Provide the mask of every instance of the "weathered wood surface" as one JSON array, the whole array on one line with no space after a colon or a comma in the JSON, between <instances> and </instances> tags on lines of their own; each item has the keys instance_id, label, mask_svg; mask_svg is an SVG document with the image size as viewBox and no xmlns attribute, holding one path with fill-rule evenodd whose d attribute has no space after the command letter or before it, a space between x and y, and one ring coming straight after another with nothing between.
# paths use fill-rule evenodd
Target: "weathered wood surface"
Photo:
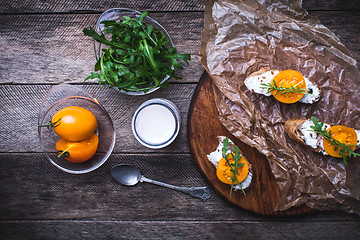
<instances>
[{"instance_id":1,"label":"weathered wood surface","mask_svg":"<svg viewBox=\"0 0 360 240\"><path fill-rule=\"evenodd\" d=\"M111 178L109 171L114 164L130 162L142 169L142 173L147 177L177 185L188 186L205 186L204 180L196 169L195 164L189 154L157 154L147 155L125 154L113 154L105 164L94 172L82 175L65 174L51 165L42 154L0 154L0 232L3 239L143 239L147 238L156 239L236 239L240 235L245 238L274 239L292 238L309 239L324 239L332 237L336 239L355 239L359 237L360 217L342 212L317 212L295 218L287 217L281 219L259 216L235 207L225 202L213 192L212 196L206 203L179 192L144 183L129 188L121 185Z\"/></svg>"},{"instance_id":2,"label":"weathered wood surface","mask_svg":"<svg viewBox=\"0 0 360 240\"><path fill-rule=\"evenodd\" d=\"M37 13L60 12L65 12L104 11L110 8L126 8L135 9L141 11L204 11L204 0L195 0L191 1L185 0L170 0L142 1L135 1L99 0L100 1L94 0L89 1L87 0L68 0L64 1L48 0L43 1L41 0L26 0L14 1L0 0L0 13Z\"/></svg>"},{"instance_id":3,"label":"weathered wood surface","mask_svg":"<svg viewBox=\"0 0 360 240\"><path fill-rule=\"evenodd\" d=\"M207 184L203 176L199 173L191 156L187 140L186 122L191 97L203 71L196 55L200 46L203 21L204 1L165 0L153 1L83 1L30 0L18 1L0 0L0 125L0 239L120 239L236 239L240 238L279 239L289 238L306 239L360 239L360 216L341 212L315 212L304 216L276 218L260 216L233 206L222 199L214 191L211 198L205 203L178 192L144 183L130 188L116 183L109 174L109 169L117 163L130 162L140 167L147 177L177 185L198 186ZM142 11L149 10L151 15L168 29L179 51L193 54L191 64L178 74L185 77L181 80L172 80L169 89L160 90L148 96L134 97L121 94L115 90L99 88L95 85L84 84L83 80L92 70L95 63L92 40L83 36L82 29L94 25L101 12L112 7L127 7ZM51 86L63 82L67 82L79 85L96 97L109 112L115 124L117 137L114 152L105 164L95 171L84 175L73 175L64 173L50 164L41 152L37 137L37 115L42 99ZM131 134L130 123L132 115L136 107L146 100L155 97L164 97L170 99L180 108L182 120L181 131L175 142L166 148L154 151L142 147ZM339 37L356 59L360 61L360 1L325 1L303 0L303 6Z\"/></svg>"},{"instance_id":4,"label":"weathered wood surface","mask_svg":"<svg viewBox=\"0 0 360 240\"><path fill-rule=\"evenodd\" d=\"M40 83L58 83L62 82L83 83L85 78L94 70L94 66L96 62L95 58L93 40L89 37L84 36L82 30L91 26L94 27L100 14L76 14L54 15L0 15L0 50L2 53L0 56L0 84L17 83L25 83L29 84ZM197 82L203 72L203 68L197 59L197 54L201 39L200 34L203 28L203 13L155 13L150 15L158 20L170 33L177 48L180 53L191 53L192 57L191 64L177 73L184 78L181 80L170 80L177 82ZM91 80L87 82L98 82L95 80Z\"/></svg>"},{"instance_id":5,"label":"weathered wood surface","mask_svg":"<svg viewBox=\"0 0 360 240\"><path fill-rule=\"evenodd\" d=\"M142 11L148 10L153 11L204 11L204 0L196 0L192 1L182 0L175 0L137 1L123 1L109 0L111 1L102 0L98 1L94 0L89 1L85 0L70 0L64 1L48 0L44 1L38 0L22 0L14 1L0 0L0 13L12 14L19 13L47 13L51 12L55 13L60 12L69 12L98 11L103 11L112 8L130 8ZM349 0L333 0L325 1L303 0L302 3L303 8L310 10L352 10L350 11L360 10L360 6L359 1Z\"/></svg>"},{"instance_id":6,"label":"weathered wood surface","mask_svg":"<svg viewBox=\"0 0 360 240\"><path fill-rule=\"evenodd\" d=\"M106 163L95 171L87 174L79 175L67 174L51 165L42 153L22 153L16 154L0 153L0 187L1 191L0 206L0 224L8 220L19 222L26 221L58 220L121 221L257 221L261 222L275 220L282 222L289 221L309 222L333 221L353 221L360 224L360 217L358 216L337 211L331 212L314 212L305 216L279 218L273 217L265 217L237 208L226 202L212 191L212 197L205 202L182 193L146 183L141 183L132 187L127 187L118 183L111 177L110 172L111 167L120 163L131 163L139 167L146 177L180 186L205 186L206 182L197 169L190 154L112 154Z\"/></svg>"},{"instance_id":7,"label":"weathered wood surface","mask_svg":"<svg viewBox=\"0 0 360 240\"><path fill-rule=\"evenodd\" d=\"M86 27L94 26L100 14L70 14L36 15L0 15L0 58L0 84L23 83L29 84L48 83L53 84L64 82L82 84L93 69L96 61L91 38L84 36L82 30ZM192 54L190 66L184 65L184 69L177 73L184 78L180 80L171 80L171 82L184 82L193 83L198 81L204 69L198 60L197 55L201 41L201 32L203 28L203 12L178 12L172 13L164 12L150 14L156 19L169 31L179 52ZM360 18L360 12L342 12L338 15L333 12L322 11L310 13L319 18L321 22L336 34L360 63L360 29L358 25ZM95 83L97 80L89 80L88 83Z\"/></svg>"},{"instance_id":8,"label":"weathered wood surface","mask_svg":"<svg viewBox=\"0 0 360 240\"><path fill-rule=\"evenodd\" d=\"M116 90L96 85L84 85L80 87L95 97L104 107L108 112L114 124L116 133L116 140L114 152L132 153L145 152L160 152L183 153L189 153L189 149L187 139L187 113L196 84L171 84L168 88L158 90L149 95L141 96L131 96L123 94ZM0 85L0 122L2 123L0 127L0 152L42 152L38 140L37 123L38 114L42 101L52 85ZM147 100L159 97L169 99L179 108L181 116L181 123L179 135L175 141L169 146L162 149L154 150L143 147L135 138L132 133L131 126L131 122L133 115L138 107Z\"/></svg>"},{"instance_id":9,"label":"weathered wood surface","mask_svg":"<svg viewBox=\"0 0 360 240\"><path fill-rule=\"evenodd\" d=\"M95 222L91 221L63 221L59 220L49 221L43 221L21 222L14 224L14 222L7 222L0 226L0 231L7 235L9 240L25 239L134 239L240 239L256 239L260 240L271 239L277 240L286 239L359 239L359 225L355 222L343 223L345 222L311 222L293 221L289 222L267 221L170 221L99 221Z\"/></svg>"}]
</instances>

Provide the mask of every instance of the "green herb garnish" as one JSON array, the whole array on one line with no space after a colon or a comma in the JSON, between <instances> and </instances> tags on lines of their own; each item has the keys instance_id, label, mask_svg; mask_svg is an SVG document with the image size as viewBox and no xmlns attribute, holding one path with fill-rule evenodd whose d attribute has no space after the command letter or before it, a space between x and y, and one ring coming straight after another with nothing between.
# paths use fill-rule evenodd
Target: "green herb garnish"
<instances>
[{"instance_id":1,"label":"green herb garnish","mask_svg":"<svg viewBox=\"0 0 360 240\"><path fill-rule=\"evenodd\" d=\"M238 169L245 165L243 164L245 163L240 164L239 162L242 157L243 157L240 153L238 146L235 146L234 151L235 151L235 155L232 153L226 154L226 153L229 149L228 150L229 141L228 137L226 137L223 142L222 155L223 159L224 157L227 163L230 168L230 171L234 174L231 180L232 180L232 182L230 192L230 199L231 199L233 188L236 181L236 177L237 175ZM231 154L235 162L231 164L228 158L230 154ZM244 195L246 195L246 194L242 187L240 183L237 183L237 184L241 189Z\"/></svg>"},{"instance_id":2,"label":"green herb garnish","mask_svg":"<svg viewBox=\"0 0 360 240\"><path fill-rule=\"evenodd\" d=\"M335 139L331 136L331 131L327 132L328 131L324 128L323 130L324 123L323 122L319 123L318 119L312 116L311 119L313 121L314 125L309 127L313 129L313 132L315 132L321 135L333 145L334 145L336 151L337 150L338 150L344 162L345 166L347 166L347 161L351 156L355 157L360 156L360 154L354 152L351 148L352 147L357 147L357 145L348 145L341 142Z\"/></svg>"},{"instance_id":3,"label":"green herb garnish","mask_svg":"<svg viewBox=\"0 0 360 240\"><path fill-rule=\"evenodd\" d=\"M131 92L140 91L146 92L153 88L168 86L167 81L161 83L167 76L179 79L180 77L176 76L175 69L182 69L182 66L177 62L177 58L189 64L190 54L178 54L176 47L169 47L169 40L166 35L152 26L144 23L144 17L148 15L148 12L143 12L138 19L125 16L118 22L111 20L106 20L101 22L105 28L100 36L92 27L83 30L84 35L92 37L96 41L107 46L107 49L102 49L103 52L95 65L95 72L91 72L91 75L86 78L85 81L89 79L99 79L99 85L109 85L109 87L116 87L120 90ZM111 40L107 40L104 34L111 34Z\"/></svg>"},{"instance_id":4,"label":"green herb garnish","mask_svg":"<svg viewBox=\"0 0 360 240\"><path fill-rule=\"evenodd\" d=\"M277 91L275 95L273 96L276 96L279 92L282 96L282 94L293 93L299 93L303 94L312 95L312 93L310 93L306 90L308 89L299 88L298 86L284 87L283 88L283 84L279 87L273 79L273 84L269 83L266 84L262 83L260 84L264 87L259 87L263 89L267 89L266 93L270 93L273 91Z\"/></svg>"}]
</instances>

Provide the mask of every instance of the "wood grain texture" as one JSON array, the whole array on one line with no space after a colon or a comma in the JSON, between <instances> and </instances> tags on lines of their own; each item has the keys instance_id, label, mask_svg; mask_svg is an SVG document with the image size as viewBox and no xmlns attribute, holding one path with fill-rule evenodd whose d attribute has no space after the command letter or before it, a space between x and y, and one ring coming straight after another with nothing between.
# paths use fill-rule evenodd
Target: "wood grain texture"
<instances>
[{"instance_id":1,"label":"wood grain texture","mask_svg":"<svg viewBox=\"0 0 360 240\"><path fill-rule=\"evenodd\" d=\"M95 97L104 107L108 112L114 124L116 133L116 140L114 152L125 152L129 153L146 152L160 152L183 153L189 153L189 149L187 141L187 132L186 128L187 114L190 103L196 84L171 84L167 89L160 89L150 94L143 96L131 96L123 94L114 89L103 87L96 85L84 85L80 87ZM37 118L41 103L46 94L51 87L50 85L0 85L0 122L2 122L0 129L0 152L42 152L38 141L37 124ZM138 107L144 102L150 99L159 97L168 99L174 103L180 110L181 122L180 131L178 136L173 143L163 149L155 150L148 149L142 146L135 138L132 133L131 126L132 117Z\"/></svg>"},{"instance_id":2,"label":"wood grain texture","mask_svg":"<svg viewBox=\"0 0 360 240\"><path fill-rule=\"evenodd\" d=\"M93 41L90 37L84 36L82 30L91 26L94 27L100 14L66 14L62 15L8 15L0 16L0 50L2 53L0 57L0 84L13 83L26 83L30 84L39 83L58 83L62 82L83 83L84 79L93 71L96 61L94 51ZM197 82L203 72L203 68L198 60L196 55L201 42L200 35L203 28L203 13L166 13L155 13L150 15L155 19L169 31L177 48L179 53L192 53L191 65L182 64L185 66L183 70L178 71L178 75L184 78L180 80L170 80L173 82ZM97 83L97 80L91 80L87 82Z\"/></svg>"},{"instance_id":3,"label":"wood grain texture","mask_svg":"<svg viewBox=\"0 0 360 240\"><path fill-rule=\"evenodd\" d=\"M306 9L307 10L326 10L341 11L345 10L356 11L360 10L360 3L359 1L349 0L337 0L319 1L307 0L303 0L302 3L302 7Z\"/></svg>"},{"instance_id":4,"label":"wood grain texture","mask_svg":"<svg viewBox=\"0 0 360 240\"><path fill-rule=\"evenodd\" d=\"M200 171L204 177L218 194L228 201L237 206L260 214L269 215L292 215L308 213L312 210L305 206L290 209L286 211L274 211L276 205L280 199L280 193L273 175L267 161L266 157L261 154L254 148L248 146L231 135L223 126L218 118L218 113L214 99L214 95L211 81L208 75L204 73L195 91L189 111L188 122L188 137L192 155ZM227 136L237 145L245 158L249 161L252 166L251 170L253 175L251 185L246 191L246 196L240 191L236 191L232 193L232 197L230 199L230 185L226 185L219 181L216 175L216 168L207 160L207 155L215 150L218 144L217 136Z\"/></svg>"},{"instance_id":5,"label":"wood grain texture","mask_svg":"<svg viewBox=\"0 0 360 240\"><path fill-rule=\"evenodd\" d=\"M142 11L148 10L155 11L203 11L205 0L199 0L190 1L184 0L174 0L168 1L164 0L150 1L140 1L132 0L119 3L119 1L112 0L108 1L102 0L99 1L95 0L88 1L84 0L72 0L62 1L48 0L44 1L36 0L16 0L12 1L6 0L0 0L0 13L12 14L19 13L37 13L66 12L64 13L82 11L103 11L112 8L130 8ZM360 10L360 5L359 1L349 0L333 0L325 1L303 0L301 5L307 10Z\"/></svg>"},{"instance_id":6,"label":"wood grain texture","mask_svg":"<svg viewBox=\"0 0 360 240\"><path fill-rule=\"evenodd\" d=\"M66 82L73 83L82 83L94 68L95 60L93 49L93 40L83 35L82 30L86 27L94 26L99 14L66 14L62 15L0 15L0 58L0 84L21 83L33 84ZM169 80L173 82L197 82L203 72L203 68L196 56L200 46L203 27L203 13L199 12L193 13L176 12L172 13L165 12L152 14L170 33L180 53L192 53L192 58L190 66L184 65L184 69L177 73L184 78L180 80ZM356 27L360 24L360 12L310 12L315 16L319 18L325 26L329 27L341 40L352 53L355 59L360 60L360 48L359 44L360 28ZM96 79L88 82L96 83Z\"/></svg>"},{"instance_id":7,"label":"wood grain texture","mask_svg":"<svg viewBox=\"0 0 360 240\"><path fill-rule=\"evenodd\" d=\"M295 221L291 222L257 221L209 221L205 222L199 221L143 221L139 222L127 221L107 221L103 222L81 221L43 221L25 222L12 222L0 223L0 233L9 240L16 239L176 239L256 239L260 240L265 239L275 239L273 240L288 239L359 239L360 235L359 230L359 222L354 222L347 223L341 222L307 222Z\"/></svg>"},{"instance_id":8,"label":"wood grain texture","mask_svg":"<svg viewBox=\"0 0 360 240\"><path fill-rule=\"evenodd\" d=\"M115 181L110 174L111 167L120 163L130 163L138 166L146 177L172 184L182 186L206 186L205 181L198 171L190 154L112 154L106 163L95 171L81 175L67 174L58 169L49 162L43 154L7 154L0 154L0 187L1 191L0 206L0 223L15 221L67 220L72 222L81 220L96 221L196 221L265 221L274 220L282 222L289 221L295 221L295 218L287 217L280 218L259 216L228 204L214 192L209 200L205 202L176 191L145 183L141 183L132 187L123 186ZM309 215L296 217L298 221L306 222L329 221L354 221L360 223L360 216L353 215L336 211L334 212L315 212Z\"/></svg>"},{"instance_id":9,"label":"wood grain texture","mask_svg":"<svg viewBox=\"0 0 360 240\"><path fill-rule=\"evenodd\" d=\"M0 154L1 164L0 187L2 195L0 199L0 219L66 219L71 220L78 219L109 220L113 219L133 221L137 220L186 219L191 220L192 218L209 219L216 216L216 212L205 214L207 208L213 205L214 209L222 204L221 199L214 197L203 205L201 200L193 198L185 194L143 182L133 187L127 187L118 183L111 177L110 172L111 167L119 163L131 163L139 167L145 176L172 184L187 186L202 186L206 185L196 169L190 156L181 154L177 155L132 155L117 155L113 154L105 164L95 171L87 174L79 175L66 174L49 163L42 154ZM234 212L231 217L237 217ZM231 212L231 207L227 211Z\"/></svg>"},{"instance_id":10,"label":"wood grain texture","mask_svg":"<svg viewBox=\"0 0 360 240\"><path fill-rule=\"evenodd\" d=\"M327 27L339 37L342 43L349 49L353 56L358 62L358 69L360 66L360 45L358 44L360 40L360 31L359 27L360 21L360 11L337 11L335 12L309 11L309 14L314 16L318 18L321 22L323 24ZM352 34L351 31L358 31L354 29L359 29L359 32ZM357 1L359 5L360 5L360 1Z\"/></svg>"},{"instance_id":11,"label":"wood grain texture","mask_svg":"<svg viewBox=\"0 0 360 240\"><path fill-rule=\"evenodd\" d=\"M65 12L88 11L104 11L110 8L129 8L141 11L151 10L152 11L200 11L204 10L204 0L194 0L190 1L184 0L158 0L154 1L134 0L127 1L105 0L68 0L64 1L48 0L43 1L41 0L16 0L12 1L6 0L0 0L0 13L32 13Z\"/></svg>"}]
</instances>

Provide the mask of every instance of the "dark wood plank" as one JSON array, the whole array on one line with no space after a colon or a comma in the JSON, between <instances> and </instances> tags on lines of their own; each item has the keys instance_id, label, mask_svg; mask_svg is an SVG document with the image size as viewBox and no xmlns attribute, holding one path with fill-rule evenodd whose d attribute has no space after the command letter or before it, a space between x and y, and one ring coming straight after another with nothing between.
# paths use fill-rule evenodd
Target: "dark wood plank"
<instances>
[{"instance_id":1,"label":"dark wood plank","mask_svg":"<svg viewBox=\"0 0 360 240\"><path fill-rule=\"evenodd\" d=\"M72 82L81 82L92 70L95 61L93 51L92 40L82 35L83 27L93 26L98 15L81 15L49 15L1 16L0 40L3 48L3 53L0 60L7 64L0 69L0 75L3 83L16 82L25 82L29 83L40 82L50 83L63 81ZM184 77L183 82L193 82L200 77L201 67L195 55L200 45L200 33L202 29L202 13L154 13L154 17L170 31L180 52L189 52L193 54L191 65L186 67L180 74ZM360 48L358 44L359 28L356 27L360 21L360 14L356 12L310 12L336 33L353 54L356 59L360 59Z\"/></svg>"},{"instance_id":2,"label":"dark wood plank","mask_svg":"<svg viewBox=\"0 0 360 240\"><path fill-rule=\"evenodd\" d=\"M131 163L139 167L144 175L153 179L181 186L206 186L205 181L198 171L193 160L189 154L112 154L105 164L93 172L81 175L74 175L65 173L55 167L41 154L0 154L0 222L35 220L37 221L48 220L130 221L255 221L281 220L277 218L258 216L229 204L213 192L211 197L208 201L204 202L179 192L146 183L141 183L132 187L122 186L109 176L111 167L120 163ZM360 222L360 216L339 212L315 212L311 214L295 218L285 217L281 221L293 221L297 220L307 222L326 221L330 222L339 221L354 221Z\"/></svg>"},{"instance_id":3,"label":"dark wood plank","mask_svg":"<svg viewBox=\"0 0 360 240\"><path fill-rule=\"evenodd\" d=\"M85 85L79 86L99 100L99 101L109 113L115 126L116 136L116 140L114 152L125 152L129 153L144 152L170 152L174 153L189 152L186 126L188 109L190 104L191 97L195 88L196 84L172 84L166 89L160 89L148 95L142 96L131 96L123 94L114 89L110 89L96 85ZM38 141L37 124L37 118L41 103L47 92L52 87L49 85L0 85L0 122L2 122L0 129L0 152L42 152ZM170 100L179 108L181 117L181 126L179 134L176 140L171 144L163 149L155 150L147 149L138 142L132 134L131 123L133 115L140 104L152 98L165 98Z\"/></svg>"},{"instance_id":4,"label":"dark wood plank","mask_svg":"<svg viewBox=\"0 0 360 240\"><path fill-rule=\"evenodd\" d=\"M215 193L206 203L182 193L146 183L141 183L133 187L122 186L109 176L111 167L119 163L131 163L139 167L144 175L150 178L176 185L189 186L206 186L205 182L198 172L190 155L179 154L173 155L136 155L130 154L119 155L113 154L105 164L93 172L81 175L73 175L64 173L53 166L40 154L0 154L0 187L1 191L0 206L0 219L4 220L35 219L75 219L110 220L114 219L124 221L147 220L185 220L238 219L251 218L251 215L224 203ZM224 215L218 213L219 208Z\"/></svg>"},{"instance_id":5,"label":"dark wood plank","mask_svg":"<svg viewBox=\"0 0 360 240\"><path fill-rule=\"evenodd\" d=\"M2 53L0 57L0 80L1 84L10 83L58 83L63 82L82 83L93 69L95 62L92 40L81 33L83 28L95 25L96 20L99 15L83 14L67 14L63 15L0 15L0 49ZM179 13L154 13L153 17L168 29L180 53L192 53L192 63L177 73L184 78L180 80L170 80L174 82L196 82L200 79L203 69L196 56L200 46L203 27L203 13ZM335 33L352 53L355 59L360 60L360 47L359 43L360 30L357 26L360 22L360 12L311 12Z\"/></svg>"},{"instance_id":6,"label":"dark wood plank","mask_svg":"<svg viewBox=\"0 0 360 240\"><path fill-rule=\"evenodd\" d=\"M194 0L190 1L182 0L174 0L168 1L164 0L156 1L124 1L120 2L115 0L107 1L103 0L99 1L94 0L90 1L83 0L79 1L74 0L60 1L48 0L44 1L36 0L25 0L20 2L16 1L2 0L0 3L0 13L12 14L21 13L49 13L87 11L103 11L112 8L120 7L121 8L130 8L142 11L148 10L155 11L204 11L204 0ZM327 1L303 0L302 3L303 8L310 10L360 10L360 5L358 1L348 0L331 0Z\"/></svg>"},{"instance_id":7,"label":"dark wood plank","mask_svg":"<svg viewBox=\"0 0 360 240\"><path fill-rule=\"evenodd\" d=\"M95 58L93 42L91 38L84 36L82 29L95 26L99 14L83 14L75 15L68 14L64 15L10 15L0 16L0 49L2 53L0 57L1 66L0 69L0 83L58 83L62 82L83 83L84 79L93 71L96 62ZM170 80L173 82L197 82L203 72L203 68L198 60L196 55L201 42L200 35L203 28L203 13L176 13L155 13L151 15L168 29L180 54L181 53L192 53L192 58L190 66L184 64L184 70L178 71L178 75L182 76L183 80ZM89 82L98 82L95 80Z\"/></svg>"},{"instance_id":8,"label":"dark wood plank","mask_svg":"<svg viewBox=\"0 0 360 240\"><path fill-rule=\"evenodd\" d=\"M81 82L93 70L94 58L92 40L82 35L83 27L93 26L98 16L92 15L68 15L32 16L0 16L2 24L0 29L3 54L0 59L7 64L0 69L0 75L3 83L10 82L25 82L29 83L40 82L50 83L63 81L72 82ZM200 33L202 29L202 15L198 13L189 14L165 14L157 14L157 18L171 33L180 52L189 52L196 55L200 44ZM324 23L330 25L332 30L339 36L353 53L359 60L360 52L357 41L360 30L355 27L360 21L359 14L350 14L330 16L326 13L315 13ZM193 82L200 77L201 67L195 55L193 55L191 65L186 67L180 74L185 78L181 81Z\"/></svg>"},{"instance_id":9,"label":"dark wood plank","mask_svg":"<svg viewBox=\"0 0 360 240\"><path fill-rule=\"evenodd\" d=\"M323 24L327 27L339 37L342 43L349 49L353 56L358 62L358 68L360 68L360 43L359 45L360 39L360 32L359 26L360 22L360 12L351 11L327 12L323 12L309 11L309 14L314 16L318 18L321 22ZM353 29L359 29L359 30L356 34L352 34ZM357 1L359 5L360 5L360 1Z\"/></svg>"},{"instance_id":10,"label":"dark wood plank","mask_svg":"<svg viewBox=\"0 0 360 240\"><path fill-rule=\"evenodd\" d=\"M102 0L98 1L94 0L90 1L84 0L72 0L62 1L48 0L44 1L38 0L24 0L20 2L5 0L0 1L0 13L28 13L63 12L86 11L104 11L111 8L128 8L135 9L139 11L149 11L147 10L156 11L200 11L204 10L204 0L193 0L189 1L185 0L174 0L168 1L164 0L150 1L130 1Z\"/></svg>"},{"instance_id":11,"label":"dark wood plank","mask_svg":"<svg viewBox=\"0 0 360 240\"><path fill-rule=\"evenodd\" d=\"M199 222L197 221L159 221L144 221L140 222L128 221L107 221L103 222L75 221L36 221L32 222L27 221L23 222L12 222L0 223L0 233L4 239L94 239L259 239L257 240L267 239L359 239L360 235L359 232L360 222L354 222L347 223L343 222L310 222L304 223L300 221L289 222L235 221L228 222L220 221Z\"/></svg>"},{"instance_id":12,"label":"dark wood plank","mask_svg":"<svg viewBox=\"0 0 360 240\"><path fill-rule=\"evenodd\" d=\"M329 0L325 1L311 0L303 0L302 3L303 8L307 10L336 10L334 11L341 10L349 10L351 11L360 10L360 3L359 1L347 0Z\"/></svg>"}]
</instances>

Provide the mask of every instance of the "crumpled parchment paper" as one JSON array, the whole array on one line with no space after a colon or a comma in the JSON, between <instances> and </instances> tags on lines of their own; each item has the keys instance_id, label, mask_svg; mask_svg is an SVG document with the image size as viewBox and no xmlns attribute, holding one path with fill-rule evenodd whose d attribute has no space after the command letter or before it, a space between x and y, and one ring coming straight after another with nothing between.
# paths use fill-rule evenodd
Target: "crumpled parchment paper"
<instances>
[{"instance_id":1,"label":"crumpled parchment paper","mask_svg":"<svg viewBox=\"0 0 360 240\"><path fill-rule=\"evenodd\" d=\"M339 39L316 18L309 15L301 6L301 1L297 0L288 1L254 0L210 0L206 2L204 30L202 34L202 42L199 54L199 58L212 80L220 121L232 134L250 146L257 148L267 158L281 193L281 198L275 210L284 210L303 204L315 209L324 210L339 209L360 214L360 157L350 159L347 166L339 159L317 153L296 142L292 141L284 131L285 120L291 119L316 117L321 121L334 125L339 124L360 130L360 74L355 60ZM291 69L299 71L322 89L320 101L314 104L297 103L293 104L283 104L273 98L250 92L244 85L245 77L258 70L262 67L273 69Z\"/></svg>"}]
</instances>

